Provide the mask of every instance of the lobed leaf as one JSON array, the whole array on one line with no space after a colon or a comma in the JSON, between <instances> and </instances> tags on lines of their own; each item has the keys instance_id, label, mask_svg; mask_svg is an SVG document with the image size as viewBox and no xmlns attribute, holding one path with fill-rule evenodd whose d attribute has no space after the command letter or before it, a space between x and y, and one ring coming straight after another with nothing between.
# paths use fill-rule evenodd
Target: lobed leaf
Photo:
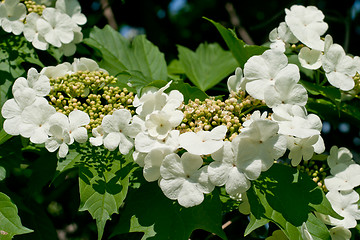
<instances>
[{"instance_id":1,"label":"lobed leaf","mask_svg":"<svg viewBox=\"0 0 360 240\"><path fill-rule=\"evenodd\" d=\"M89 38L84 39L84 43L93 48L99 50L102 55L102 61L100 62L100 66L108 71L112 75L116 75L126 70L140 72L145 76L154 80L167 80L167 68L164 54L160 52L158 48L149 41L148 41L144 35L136 36L132 42L125 38L119 33L107 25L102 29L95 27L91 32Z\"/></svg>"},{"instance_id":2,"label":"lobed leaf","mask_svg":"<svg viewBox=\"0 0 360 240\"><path fill-rule=\"evenodd\" d=\"M187 76L195 86L197 86L200 90L205 91L211 88L220 82L231 73L234 71L237 65L236 61L233 57L230 52L224 50L216 43L210 44L204 43L206 44L200 44L196 51L194 52L187 48L182 46L178 45L179 59L184 71Z\"/></svg>"}]
</instances>

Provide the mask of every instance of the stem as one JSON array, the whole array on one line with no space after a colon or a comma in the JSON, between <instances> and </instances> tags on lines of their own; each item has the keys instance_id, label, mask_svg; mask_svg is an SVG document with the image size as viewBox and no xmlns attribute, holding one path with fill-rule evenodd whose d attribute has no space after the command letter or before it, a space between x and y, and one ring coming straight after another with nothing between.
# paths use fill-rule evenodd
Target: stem
<instances>
[{"instance_id":1,"label":"stem","mask_svg":"<svg viewBox=\"0 0 360 240\"><path fill-rule=\"evenodd\" d=\"M118 26L115 19L114 14L110 5L109 4L108 0L101 0L101 4L103 11L103 13L108 22L108 23L113 29L118 30Z\"/></svg>"}]
</instances>

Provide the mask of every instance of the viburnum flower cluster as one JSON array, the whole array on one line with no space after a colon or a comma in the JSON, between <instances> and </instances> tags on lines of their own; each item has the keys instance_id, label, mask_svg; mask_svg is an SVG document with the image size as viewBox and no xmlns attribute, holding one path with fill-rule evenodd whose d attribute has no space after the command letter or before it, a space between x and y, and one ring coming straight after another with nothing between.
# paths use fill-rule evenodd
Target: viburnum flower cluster
<instances>
[{"instance_id":1,"label":"viburnum flower cluster","mask_svg":"<svg viewBox=\"0 0 360 240\"><path fill-rule=\"evenodd\" d=\"M183 94L177 90L169 90L172 80L161 88L145 87L139 95L115 86L117 79L111 76L94 61L86 58L76 59L72 62L44 68L39 72L34 68L29 69L26 77L17 78L12 88L13 98L6 101L1 110L4 120L4 130L9 134L25 137L35 144L43 144L49 152L57 151L60 158L66 157L72 144L76 142L82 144L88 141L94 147L103 147L110 151L118 151L123 155L129 154L142 169L145 180L149 182L157 182L166 197L177 201L182 207L192 207L202 203L205 195L211 193L216 186L223 186L231 198L247 202L246 192L251 187L251 183L287 154L292 166L297 166L303 161L309 161L315 153L320 154L326 150L321 136L322 122L316 114L308 113L305 107L308 100L307 91L300 82L300 71L298 65L289 62L285 51L299 49L299 62L302 67L314 70L322 67L330 84L344 91L350 91L355 85L353 78L360 70L359 58L347 56L341 46L333 43L331 36L321 37L328 28L321 11L314 7L294 6L286 10L285 21L270 33L270 49L249 58L242 69L238 67L227 82L229 98L222 100L211 97L202 101L196 99L185 102ZM63 48L65 55L75 51L75 43L82 40L81 26L86 21L76 0L57 0L55 8L44 8L40 14L32 12L26 15L26 10L21 2L7 0L0 4L0 23L4 30L18 34L24 32L25 37L37 48L45 50L51 45ZM345 218L341 220L318 214L324 222L335 227L330 229L330 233L349 239L351 234L348 229L356 226L356 220L360 220L360 211L358 207L359 195L353 188L360 186L360 166L353 161L349 149L333 147L327 160L331 175L325 178L326 196L336 212ZM313 239L304 223L300 229L305 239ZM13 18L3 17L6 11L15 13ZM255 109L267 107L269 112ZM300 47L292 47L300 41ZM26 23L22 26L24 18Z\"/></svg>"},{"instance_id":2,"label":"viburnum flower cluster","mask_svg":"<svg viewBox=\"0 0 360 240\"><path fill-rule=\"evenodd\" d=\"M65 56L72 56L76 50L76 44L81 42L83 38L80 25L85 24L87 20L85 15L81 13L81 7L77 0L57 0L54 8L41 5L36 5L34 1L30 4L28 0L24 4L18 0L6 0L0 3L0 25L4 31L18 35L23 33L26 39L36 48L42 50L47 50L50 45L61 49Z\"/></svg>"},{"instance_id":3,"label":"viburnum flower cluster","mask_svg":"<svg viewBox=\"0 0 360 240\"><path fill-rule=\"evenodd\" d=\"M348 56L340 44L334 44L331 36L327 34L325 38L320 37L327 31L328 27L327 23L323 21L325 16L320 10L313 6L306 7L298 5L294 5L289 9L284 10L286 13L285 22L280 23L279 27L274 29L269 36L271 43L270 48L283 52L287 49L290 49L290 44L302 43L298 57L301 66L307 69L315 70L322 67L328 80L331 85L344 91L348 91L354 88L354 82L353 78L356 73L360 71L360 58L356 56L352 57Z\"/></svg>"}]
</instances>

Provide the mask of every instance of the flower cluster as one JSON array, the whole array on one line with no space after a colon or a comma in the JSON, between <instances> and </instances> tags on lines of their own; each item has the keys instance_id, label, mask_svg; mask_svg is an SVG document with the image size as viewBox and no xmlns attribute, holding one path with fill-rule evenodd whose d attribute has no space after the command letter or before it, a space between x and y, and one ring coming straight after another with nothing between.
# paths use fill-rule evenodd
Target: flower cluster
<instances>
[{"instance_id":1,"label":"flower cluster","mask_svg":"<svg viewBox=\"0 0 360 240\"><path fill-rule=\"evenodd\" d=\"M360 71L360 58L356 56L352 57L348 56L340 44L334 44L331 35L326 35L325 39L320 38L328 28L327 23L323 21L325 15L314 6L310 6L306 7L298 5L294 5L290 9L286 9L286 13L285 22L280 23L279 27L274 29L270 34L269 39L273 43L269 46L273 49L283 52L292 44L300 42L303 44L298 55L299 62L303 68L314 70L318 69L322 67L329 83L335 87L345 91L353 89L355 84L353 78L356 73Z\"/></svg>"},{"instance_id":2,"label":"flower cluster","mask_svg":"<svg viewBox=\"0 0 360 240\"><path fill-rule=\"evenodd\" d=\"M32 1L24 1L24 3L20 2L20 0L6 0L0 3L0 25L4 31L18 35L23 33L26 39L36 48L42 50L47 50L50 45L60 48L66 56L70 56L74 54L76 50L76 44L81 42L83 38L80 25L85 24L87 20L84 14L81 13L81 7L77 0L57 0L54 8L41 5L37 5Z\"/></svg>"}]
</instances>

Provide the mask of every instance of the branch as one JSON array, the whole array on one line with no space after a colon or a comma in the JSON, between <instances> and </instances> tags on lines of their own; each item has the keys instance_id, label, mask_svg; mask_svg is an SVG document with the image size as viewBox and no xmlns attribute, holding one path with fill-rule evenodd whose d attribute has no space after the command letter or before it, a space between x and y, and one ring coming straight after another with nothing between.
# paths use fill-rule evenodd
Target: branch
<instances>
[{"instance_id":1,"label":"branch","mask_svg":"<svg viewBox=\"0 0 360 240\"><path fill-rule=\"evenodd\" d=\"M101 4L103 12L103 14L107 20L109 25L113 28L113 29L118 30L118 26L114 16L114 14L111 7L108 2L108 0L101 0Z\"/></svg>"},{"instance_id":2,"label":"branch","mask_svg":"<svg viewBox=\"0 0 360 240\"><path fill-rule=\"evenodd\" d=\"M225 4L225 7L230 17L230 21L235 28L237 28L238 32L240 36L246 44L250 45L254 45L255 44L254 42L246 30L243 26L241 26L240 20L234 8L233 4L228 2L228 3Z\"/></svg>"}]
</instances>

